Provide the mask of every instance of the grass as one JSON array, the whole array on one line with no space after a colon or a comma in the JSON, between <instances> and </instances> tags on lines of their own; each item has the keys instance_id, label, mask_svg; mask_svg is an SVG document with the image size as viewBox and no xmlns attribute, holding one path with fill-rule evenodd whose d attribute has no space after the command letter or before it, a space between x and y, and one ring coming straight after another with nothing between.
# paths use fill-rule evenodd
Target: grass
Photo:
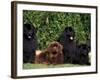
<instances>
[{"instance_id":1,"label":"grass","mask_svg":"<svg viewBox=\"0 0 100 80\"><path fill-rule=\"evenodd\" d=\"M51 64L50 65L44 64L34 64L26 63L28 64L23 64L23 69L33 69L46 68L55 68L68 67L77 67L88 66L90 65L85 65L73 64L59 64L55 65ZM89 59L90 57L89 62L91 61L91 56L89 52Z\"/></svg>"},{"instance_id":2,"label":"grass","mask_svg":"<svg viewBox=\"0 0 100 80\"><path fill-rule=\"evenodd\" d=\"M34 64L26 63L28 64L23 64L23 69L33 69L46 68L55 68L68 67L77 67L88 66L90 65L85 65L73 64L59 64L55 65L51 64L50 65L44 64ZM90 57L89 62L91 61L91 56L89 52L89 59Z\"/></svg>"},{"instance_id":3,"label":"grass","mask_svg":"<svg viewBox=\"0 0 100 80\"><path fill-rule=\"evenodd\" d=\"M49 64L51 65L41 64L32 64L28 63L23 65L23 69L33 69L46 68L54 68L67 67L74 67L83 66L87 66L85 65L73 64L61 64L55 65Z\"/></svg>"}]
</instances>

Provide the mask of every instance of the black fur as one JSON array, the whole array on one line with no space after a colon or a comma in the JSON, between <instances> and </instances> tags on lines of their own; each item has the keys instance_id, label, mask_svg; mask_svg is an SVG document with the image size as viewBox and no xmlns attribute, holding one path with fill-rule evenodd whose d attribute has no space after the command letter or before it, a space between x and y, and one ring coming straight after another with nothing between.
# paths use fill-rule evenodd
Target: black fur
<instances>
[{"instance_id":1,"label":"black fur","mask_svg":"<svg viewBox=\"0 0 100 80\"><path fill-rule=\"evenodd\" d=\"M35 27L30 24L24 24L23 27L23 62L26 63L34 63L35 57L35 51L37 48L37 44L36 31Z\"/></svg>"},{"instance_id":2,"label":"black fur","mask_svg":"<svg viewBox=\"0 0 100 80\"><path fill-rule=\"evenodd\" d=\"M75 32L73 28L71 27L66 27L60 36L57 41L64 46L63 47L64 61L66 63L73 63L73 61L76 56L75 53L76 55L76 44L74 40L75 34Z\"/></svg>"},{"instance_id":3,"label":"black fur","mask_svg":"<svg viewBox=\"0 0 100 80\"><path fill-rule=\"evenodd\" d=\"M76 60L76 63L80 64L84 65L82 64L90 65L89 58L90 46L89 46L86 44L81 44L77 46L77 55L76 53L77 57L75 60Z\"/></svg>"}]
</instances>

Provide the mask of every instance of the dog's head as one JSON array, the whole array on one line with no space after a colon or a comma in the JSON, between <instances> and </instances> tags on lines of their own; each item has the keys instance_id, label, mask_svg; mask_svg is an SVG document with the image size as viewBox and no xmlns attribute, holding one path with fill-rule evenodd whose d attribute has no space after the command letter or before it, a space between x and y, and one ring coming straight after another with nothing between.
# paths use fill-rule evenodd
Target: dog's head
<instances>
[{"instance_id":1,"label":"dog's head","mask_svg":"<svg viewBox=\"0 0 100 80\"><path fill-rule=\"evenodd\" d=\"M78 47L78 49L80 53L80 55L87 56L88 56L89 50L90 52L90 47L86 44L80 44Z\"/></svg>"},{"instance_id":2,"label":"dog's head","mask_svg":"<svg viewBox=\"0 0 100 80\"><path fill-rule=\"evenodd\" d=\"M48 53L50 58L53 59L57 58L58 55L62 55L62 51L63 47L60 43L56 42L51 42L53 43L50 43L47 49Z\"/></svg>"},{"instance_id":3,"label":"dog's head","mask_svg":"<svg viewBox=\"0 0 100 80\"><path fill-rule=\"evenodd\" d=\"M73 28L71 27L66 27L64 31L64 32L66 39L71 41L74 40L75 32Z\"/></svg>"},{"instance_id":4,"label":"dog's head","mask_svg":"<svg viewBox=\"0 0 100 80\"><path fill-rule=\"evenodd\" d=\"M36 33L36 30L34 26L33 25L26 23L28 24L24 24L23 27L23 35L26 39L30 40L34 38Z\"/></svg>"}]
</instances>

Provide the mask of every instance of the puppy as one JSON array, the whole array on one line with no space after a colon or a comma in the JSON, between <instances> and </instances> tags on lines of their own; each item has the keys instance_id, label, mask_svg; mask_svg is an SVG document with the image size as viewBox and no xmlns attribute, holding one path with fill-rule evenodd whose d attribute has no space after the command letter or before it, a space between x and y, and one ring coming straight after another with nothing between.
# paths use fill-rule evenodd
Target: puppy
<instances>
[{"instance_id":1,"label":"puppy","mask_svg":"<svg viewBox=\"0 0 100 80\"><path fill-rule=\"evenodd\" d=\"M76 63L83 65L83 64L90 65L89 58L90 46L89 46L86 44L80 44L79 46L78 44L77 51L77 55L76 53L77 56Z\"/></svg>"},{"instance_id":2,"label":"puppy","mask_svg":"<svg viewBox=\"0 0 100 80\"><path fill-rule=\"evenodd\" d=\"M37 56L36 57L36 61L34 62L38 63L51 64L62 64L64 60L63 58L63 54L62 49L63 49L62 45L57 42L51 42L48 47L44 50Z\"/></svg>"},{"instance_id":3,"label":"puppy","mask_svg":"<svg viewBox=\"0 0 100 80\"><path fill-rule=\"evenodd\" d=\"M64 62L65 63L73 63L73 61L76 56L75 57L76 51L76 42L74 41L75 33L74 29L71 27L66 27L60 36L57 41L63 46Z\"/></svg>"},{"instance_id":4,"label":"puppy","mask_svg":"<svg viewBox=\"0 0 100 80\"><path fill-rule=\"evenodd\" d=\"M36 31L35 27L28 23L26 24L24 24L23 27L23 63L34 63L35 55L35 51L37 48L37 44Z\"/></svg>"}]
</instances>

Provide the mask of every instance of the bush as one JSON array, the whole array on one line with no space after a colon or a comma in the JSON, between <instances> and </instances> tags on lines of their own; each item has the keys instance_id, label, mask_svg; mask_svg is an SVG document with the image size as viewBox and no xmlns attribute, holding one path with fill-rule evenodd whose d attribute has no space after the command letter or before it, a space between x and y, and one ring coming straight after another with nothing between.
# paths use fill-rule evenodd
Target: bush
<instances>
[{"instance_id":1,"label":"bush","mask_svg":"<svg viewBox=\"0 0 100 80\"><path fill-rule=\"evenodd\" d=\"M38 43L39 43L38 49L42 49L46 48L49 43L53 41L56 41L59 36L64 29L64 28L68 26L72 26L75 30L76 34L75 40L79 42L80 43L84 43L88 40L86 39L90 39L91 25L90 26L91 22L90 23L91 19L91 15L86 13L71 13L59 12L39 11L24 10L23 13L23 22L26 23L30 23L36 27L37 31L36 36L37 34L38 39Z\"/></svg>"}]
</instances>

